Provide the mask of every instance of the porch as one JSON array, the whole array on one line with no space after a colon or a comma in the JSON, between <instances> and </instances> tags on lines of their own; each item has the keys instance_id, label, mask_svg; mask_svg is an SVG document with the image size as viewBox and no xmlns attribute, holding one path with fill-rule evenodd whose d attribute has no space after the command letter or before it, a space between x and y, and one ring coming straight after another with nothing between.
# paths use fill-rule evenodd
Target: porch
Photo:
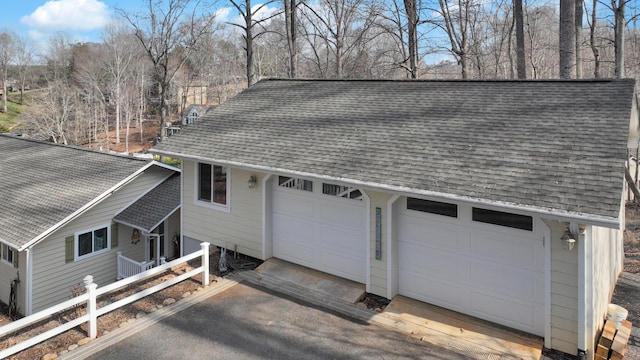
<instances>
[{"instance_id":1,"label":"porch","mask_svg":"<svg viewBox=\"0 0 640 360\"><path fill-rule=\"evenodd\" d=\"M155 267L166 263L166 257L160 257L158 261L153 260L139 262L122 255L122 251L117 251L117 280L119 280L142 273Z\"/></svg>"}]
</instances>

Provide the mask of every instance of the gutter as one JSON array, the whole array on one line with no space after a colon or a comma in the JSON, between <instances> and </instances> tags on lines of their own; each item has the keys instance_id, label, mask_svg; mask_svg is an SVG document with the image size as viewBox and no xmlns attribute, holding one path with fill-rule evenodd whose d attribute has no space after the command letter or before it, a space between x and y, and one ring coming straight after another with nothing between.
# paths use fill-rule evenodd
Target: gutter
<instances>
[{"instance_id":1,"label":"gutter","mask_svg":"<svg viewBox=\"0 0 640 360\"><path fill-rule=\"evenodd\" d=\"M299 177L313 178L322 180L335 181L367 188L378 189L397 194L404 195L419 195L428 196L455 201L459 201L486 206L494 206L503 209L509 209L536 215L541 216L551 217L560 221L573 222L581 222L609 228L618 228L621 223L621 219L610 217L567 211L557 210L532 206L524 206L501 201L495 201L465 196L444 193L407 187L386 185L378 183L348 179L304 172L282 169L266 166L248 164L240 162L196 156L191 156L168 151L156 150L151 149L151 153L177 158L219 164L239 168L269 173L292 175Z\"/></svg>"},{"instance_id":2,"label":"gutter","mask_svg":"<svg viewBox=\"0 0 640 360\"><path fill-rule=\"evenodd\" d=\"M20 247L19 246L18 251L23 251L26 249L31 247L41 240L70 222L106 198L112 195L115 191L136 178L141 174L152 166L158 165L155 161L147 163L147 164L119 182L115 185L74 212L53 226Z\"/></svg>"}]
</instances>

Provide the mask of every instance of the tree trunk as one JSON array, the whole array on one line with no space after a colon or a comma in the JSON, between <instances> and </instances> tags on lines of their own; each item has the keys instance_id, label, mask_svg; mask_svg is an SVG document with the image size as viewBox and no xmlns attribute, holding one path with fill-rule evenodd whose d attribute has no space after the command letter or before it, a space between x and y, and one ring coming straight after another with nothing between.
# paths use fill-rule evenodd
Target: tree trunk
<instances>
[{"instance_id":1,"label":"tree trunk","mask_svg":"<svg viewBox=\"0 0 640 360\"><path fill-rule=\"evenodd\" d=\"M626 26L625 11L626 0L620 0L618 5L615 0L612 0L612 6L614 13L614 38L615 60L615 78L622 78L625 76L624 47L624 31Z\"/></svg>"},{"instance_id":2,"label":"tree trunk","mask_svg":"<svg viewBox=\"0 0 640 360\"><path fill-rule=\"evenodd\" d=\"M289 77L292 79L296 78L297 58L297 50L296 39L297 35L296 26L296 0L284 0L286 29L290 63L289 66Z\"/></svg>"},{"instance_id":3,"label":"tree trunk","mask_svg":"<svg viewBox=\"0 0 640 360\"><path fill-rule=\"evenodd\" d=\"M576 59L575 55L575 42L576 38L575 33L575 0L562 0L560 3L560 17L559 40L559 53L560 57L559 62L560 67L559 72L560 78L565 79L570 79L575 78L575 63Z\"/></svg>"},{"instance_id":4,"label":"tree trunk","mask_svg":"<svg viewBox=\"0 0 640 360\"><path fill-rule=\"evenodd\" d=\"M575 56L576 78L581 80L582 76L582 53L581 49L582 41L582 28L583 6L583 0L575 0L575 35L576 39L575 48Z\"/></svg>"},{"instance_id":5,"label":"tree trunk","mask_svg":"<svg viewBox=\"0 0 640 360\"><path fill-rule=\"evenodd\" d=\"M522 0L514 0L514 14L516 26L516 44L517 66L517 73L518 79L526 79L526 60L525 49L524 26L524 17L522 4Z\"/></svg>"},{"instance_id":6,"label":"tree trunk","mask_svg":"<svg viewBox=\"0 0 640 360\"><path fill-rule=\"evenodd\" d=\"M600 56L596 41L597 8L598 0L592 0L592 6L590 30L590 48L591 48L594 60L594 77L599 79L600 75Z\"/></svg>"},{"instance_id":7,"label":"tree trunk","mask_svg":"<svg viewBox=\"0 0 640 360\"><path fill-rule=\"evenodd\" d=\"M404 0L405 11L407 18L408 42L408 51L410 71L410 77L415 80L418 76L417 70L418 62L418 52L417 48L418 44L417 37L417 25L418 19L417 15L416 0Z\"/></svg>"}]
</instances>

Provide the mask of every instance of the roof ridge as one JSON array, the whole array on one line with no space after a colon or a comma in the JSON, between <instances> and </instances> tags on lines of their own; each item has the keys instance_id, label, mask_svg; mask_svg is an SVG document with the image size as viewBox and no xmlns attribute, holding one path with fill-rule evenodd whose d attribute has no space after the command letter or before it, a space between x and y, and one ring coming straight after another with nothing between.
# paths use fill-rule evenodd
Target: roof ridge
<instances>
[{"instance_id":1,"label":"roof ridge","mask_svg":"<svg viewBox=\"0 0 640 360\"><path fill-rule=\"evenodd\" d=\"M493 79L350 79L337 79L315 78L297 78L293 79L283 78L266 78L259 81L260 82L276 81L303 82L432 82L475 83L507 83L511 82L516 83L599 83L622 82L631 82L636 80L632 78L624 78L620 79L616 78L602 78L580 79Z\"/></svg>"},{"instance_id":2,"label":"roof ridge","mask_svg":"<svg viewBox=\"0 0 640 360\"><path fill-rule=\"evenodd\" d=\"M148 162L148 160L122 154L101 151L85 148L79 146L57 143L46 141L22 137L17 135L13 135L5 133L0 133L0 137L2 137L25 141L47 146L54 146L74 150L91 153L98 154L107 155L127 159L144 162Z\"/></svg>"}]
</instances>

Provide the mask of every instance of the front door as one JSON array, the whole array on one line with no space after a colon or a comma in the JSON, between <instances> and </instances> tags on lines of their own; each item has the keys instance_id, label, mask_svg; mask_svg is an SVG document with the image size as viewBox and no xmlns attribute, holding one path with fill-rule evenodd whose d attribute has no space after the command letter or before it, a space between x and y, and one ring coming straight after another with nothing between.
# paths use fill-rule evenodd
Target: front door
<instances>
[{"instance_id":1,"label":"front door","mask_svg":"<svg viewBox=\"0 0 640 360\"><path fill-rule=\"evenodd\" d=\"M165 258L165 225L163 221L150 235L148 238L147 261L155 261L156 265L160 265L160 258Z\"/></svg>"}]
</instances>

